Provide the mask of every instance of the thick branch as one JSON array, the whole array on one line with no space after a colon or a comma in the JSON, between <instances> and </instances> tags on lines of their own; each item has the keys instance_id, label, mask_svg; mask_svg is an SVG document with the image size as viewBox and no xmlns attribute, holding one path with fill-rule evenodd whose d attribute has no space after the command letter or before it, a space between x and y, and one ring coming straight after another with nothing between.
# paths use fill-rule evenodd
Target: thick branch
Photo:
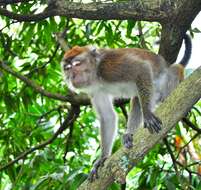
<instances>
[{"instance_id":1,"label":"thick branch","mask_svg":"<svg viewBox=\"0 0 201 190\"><path fill-rule=\"evenodd\" d=\"M99 179L92 183L85 181L79 188L79 190L101 190L105 189L115 180L120 181L124 181L127 174L146 154L153 146L166 136L167 132L182 118L201 97L201 66L196 71L180 84L166 100L159 107L156 111L156 115L162 120L163 124L163 130L158 134L150 134L147 130L143 128L139 128L134 135L134 147L130 150L123 147L108 159L105 163L104 167L100 168L99 173Z\"/></svg>"},{"instance_id":2,"label":"thick branch","mask_svg":"<svg viewBox=\"0 0 201 190\"><path fill-rule=\"evenodd\" d=\"M19 21L39 21L48 17L53 16L65 16L69 18L76 18L96 20L106 20L115 19L119 20L128 19L140 20L149 21L157 21L163 23L174 21L179 17L180 13L184 14L185 13L187 14L192 13L189 17L182 20L184 23L184 20L192 20L200 9L200 0L193 0L189 1L187 0L171 1L163 0L165 1L157 0L152 1L148 0L139 0L124 2L110 2L102 3L104 2L86 3L81 3L71 2L64 0L50 0L48 4L48 8L44 12L37 14L27 14L25 15L14 13L0 7L0 14ZM24 0L9 0L2 2L0 0L0 4L5 2L7 3L23 2L27 2Z\"/></svg>"},{"instance_id":3,"label":"thick branch","mask_svg":"<svg viewBox=\"0 0 201 190\"><path fill-rule=\"evenodd\" d=\"M86 95L79 95L79 96L75 94L66 96L64 96L60 94L56 93L52 93L43 89L42 87L37 84L33 81L26 77L13 70L6 64L0 61L0 68L1 68L11 74L24 82L29 86L31 87L37 92L47 97L52 98L58 100L70 102L71 104L75 104L77 105L81 104L83 105L87 105L89 104L89 100Z\"/></svg>"},{"instance_id":4,"label":"thick branch","mask_svg":"<svg viewBox=\"0 0 201 190\"><path fill-rule=\"evenodd\" d=\"M69 95L64 96L60 94L56 93L52 93L44 89L33 81L10 68L8 65L3 62L0 61L0 68L1 68L7 72L11 74L21 80L36 91L37 92L47 97L58 100L63 101L69 102L74 105L90 105L90 99L86 96L88 95L82 94L74 94L70 93ZM128 99L119 99L115 100L115 106L120 106L126 103L128 103Z\"/></svg>"},{"instance_id":5,"label":"thick branch","mask_svg":"<svg viewBox=\"0 0 201 190\"><path fill-rule=\"evenodd\" d=\"M3 8L0 8L0 15L2 15L8 17L8 18L16 20L20 22L24 21L28 22L33 21L40 21L47 18L52 16L56 16L56 14L54 10L53 9L49 9L48 11L48 9L41 13L32 15L30 14L25 15L14 13Z\"/></svg>"},{"instance_id":6,"label":"thick branch","mask_svg":"<svg viewBox=\"0 0 201 190\"><path fill-rule=\"evenodd\" d=\"M190 0L192 1L186 0L181 0L179 1L175 1L175 6L176 8L171 17L169 17L169 21L164 23L160 23L162 24L161 41L159 53L160 54L171 64L175 62L176 60L182 44L183 36L186 32L191 26L191 24L195 18L198 13L200 12L201 8L201 0Z\"/></svg>"},{"instance_id":7,"label":"thick branch","mask_svg":"<svg viewBox=\"0 0 201 190\"><path fill-rule=\"evenodd\" d=\"M22 3L26 3L32 0L0 0L0 5L6 5L11 4Z\"/></svg>"},{"instance_id":8,"label":"thick branch","mask_svg":"<svg viewBox=\"0 0 201 190\"><path fill-rule=\"evenodd\" d=\"M159 22L167 20L169 11L173 8L169 2L162 1L156 0L151 1L147 0L138 0L126 2L101 3L89 3L85 4L81 3L71 3L65 1L65 0L61 0L57 2L58 9L60 9L60 13L59 14L64 16L85 19L89 19L93 20L106 19L104 20L116 19L120 20L127 19L143 20L152 21L159 21Z\"/></svg>"},{"instance_id":9,"label":"thick branch","mask_svg":"<svg viewBox=\"0 0 201 190\"><path fill-rule=\"evenodd\" d=\"M147 0L140 0L125 2L101 3L86 3L88 4L71 2L64 0L59 0L57 1L50 1L50 3L55 4L51 8L42 13L34 15L29 14L25 15L16 14L4 9L0 8L0 14L19 21L38 21L46 18L50 16L65 16L69 18L73 18L90 19L94 20L101 19L109 20L110 19L132 19L139 20L156 21L163 22L167 21L169 12L174 8L170 1L165 1L155 0L151 1Z\"/></svg>"}]
</instances>

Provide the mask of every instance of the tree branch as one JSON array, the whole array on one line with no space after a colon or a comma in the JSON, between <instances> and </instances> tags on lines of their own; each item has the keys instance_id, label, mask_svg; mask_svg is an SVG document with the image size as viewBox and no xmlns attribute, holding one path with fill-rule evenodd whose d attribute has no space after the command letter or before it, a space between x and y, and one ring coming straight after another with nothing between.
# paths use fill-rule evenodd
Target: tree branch
<instances>
[{"instance_id":1,"label":"tree branch","mask_svg":"<svg viewBox=\"0 0 201 190\"><path fill-rule=\"evenodd\" d=\"M46 18L50 16L65 16L69 18L73 18L90 19L94 20L99 19L107 19L105 20L114 19L121 19L119 20L128 19L155 21L164 22L168 20L169 12L174 9L174 5L172 5L170 1L161 1L155 0L151 1L143 0L138 0L126 2L121 2L103 3L99 2L91 3L82 3L70 2L65 0L61 0L55 1L51 0L49 5L54 4L50 9L48 9L42 13L34 15L29 14L25 15L17 14L9 11L5 9L0 8L0 14L19 21L39 21Z\"/></svg>"},{"instance_id":2,"label":"tree branch","mask_svg":"<svg viewBox=\"0 0 201 190\"><path fill-rule=\"evenodd\" d=\"M12 25L13 24L18 23L18 21L11 21L13 22L9 23L5 26L0 29L0 33L2 33L3 30L8 27Z\"/></svg>"},{"instance_id":3,"label":"tree branch","mask_svg":"<svg viewBox=\"0 0 201 190\"><path fill-rule=\"evenodd\" d=\"M13 4L20 3L26 3L32 0L0 0L0 6L3 5Z\"/></svg>"},{"instance_id":4,"label":"tree branch","mask_svg":"<svg viewBox=\"0 0 201 190\"><path fill-rule=\"evenodd\" d=\"M30 71L27 75L28 76L30 76L34 73L39 71L43 69L49 64L50 64L56 55L57 52L59 48L59 44L57 44L55 49L52 54L49 58L49 60L47 62L40 66L36 67Z\"/></svg>"},{"instance_id":5,"label":"tree branch","mask_svg":"<svg viewBox=\"0 0 201 190\"><path fill-rule=\"evenodd\" d=\"M185 117L185 118L182 119L183 122L191 128L196 131L197 131L197 133L201 134L201 129L195 126L189 119Z\"/></svg>"},{"instance_id":6,"label":"tree branch","mask_svg":"<svg viewBox=\"0 0 201 190\"><path fill-rule=\"evenodd\" d=\"M20 22L25 21L25 22L36 21L40 21L47 18L52 16L56 16L56 12L52 9L46 9L44 12L36 14L31 14L33 15L29 14L25 15L14 13L3 8L0 8L0 15L8 17L8 18L16 20Z\"/></svg>"},{"instance_id":7,"label":"tree branch","mask_svg":"<svg viewBox=\"0 0 201 190\"><path fill-rule=\"evenodd\" d=\"M173 166L177 175L178 177L179 175L179 174L177 166L176 159L172 150L168 142L167 138L164 138L163 141L166 146L168 151L170 155L172 160Z\"/></svg>"},{"instance_id":8,"label":"tree branch","mask_svg":"<svg viewBox=\"0 0 201 190\"><path fill-rule=\"evenodd\" d=\"M89 100L86 95L76 95L76 94L64 96L60 94L56 93L52 93L50 92L45 90L40 86L33 81L13 70L6 64L5 63L0 61L0 68L1 68L7 72L11 74L24 82L29 86L31 87L37 92L47 97L52 98L58 100L70 102L71 104L80 105L89 105Z\"/></svg>"},{"instance_id":9,"label":"tree branch","mask_svg":"<svg viewBox=\"0 0 201 190\"><path fill-rule=\"evenodd\" d=\"M201 177L201 174L197 172L193 171L188 168L188 166L184 166L184 165L177 161L177 164L184 169L190 174L196 174L196 175Z\"/></svg>"},{"instance_id":10,"label":"tree branch","mask_svg":"<svg viewBox=\"0 0 201 190\"><path fill-rule=\"evenodd\" d=\"M68 114L67 118L65 119L63 123L60 127L51 138L47 140L42 143L37 145L34 147L27 150L13 160L3 166L0 166L0 171L6 169L10 166L17 162L21 159L22 159L26 158L27 155L35 151L36 150L41 149L50 144L56 139L58 135L62 133L68 126L72 125L78 116L79 116L80 110L79 106L72 106L72 108Z\"/></svg>"},{"instance_id":11,"label":"tree branch","mask_svg":"<svg viewBox=\"0 0 201 190\"><path fill-rule=\"evenodd\" d=\"M85 19L92 19L90 20L105 19L107 20L114 19L122 20L127 19L143 20L152 21L157 21L161 22L167 20L169 11L173 9L172 5L168 2L155 0L151 1L143 0L138 0L126 2L121 2L103 3L99 2L93 3L72 3L68 2L67 4L65 0L61 0L57 1L57 6L60 11L60 16L64 16Z\"/></svg>"},{"instance_id":12,"label":"tree branch","mask_svg":"<svg viewBox=\"0 0 201 190\"><path fill-rule=\"evenodd\" d=\"M37 92L47 97L57 100L69 102L73 105L90 105L90 100L87 95L83 94L68 93L70 94L65 96L57 93L52 93L44 89L33 81L10 68L8 65L1 61L0 62L0 68L11 74L17 78L21 80L29 86L31 87ZM115 100L115 106L120 106L124 104L129 102L129 100L127 99L119 99Z\"/></svg>"},{"instance_id":13,"label":"tree branch","mask_svg":"<svg viewBox=\"0 0 201 190\"><path fill-rule=\"evenodd\" d=\"M185 145L181 147L176 157L177 160L179 156L182 151L187 147L188 147L189 144L195 139L199 136L199 133L196 133Z\"/></svg>"},{"instance_id":14,"label":"tree branch","mask_svg":"<svg viewBox=\"0 0 201 190\"><path fill-rule=\"evenodd\" d=\"M104 167L100 168L99 173L99 178L91 184L89 181L85 181L79 188L79 190L102 190L107 188L114 180L119 181L124 181L127 174L146 154L150 149L162 139L166 136L167 132L183 117L201 97L201 67L200 67L195 71L176 88L168 98L160 105L156 111L156 115L160 118L163 124L163 128L159 134L150 134L146 129L139 127L134 135L134 144L133 148L129 150L123 147L119 150L106 161Z\"/></svg>"},{"instance_id":15,"label":"tree branch","mask_svg":"<svg viewBox=\"0 0 201 190\"><path fill-rule=\"evenodd\" d=\"M170 64L174 63L176 60L182 44L184 34L185 34L188 29L190 29L191 25L191 24L198 13L200 12L201 8L201 0L190 0L192 1L186 0L178 0L180 1L175 1L174 6L175 4L175 9L176 10L172 11L172 16L170 17L168 22L161 22L162 26L161 39L159 54L161 54L166 60Z\"/></svg>"}]
</instances>

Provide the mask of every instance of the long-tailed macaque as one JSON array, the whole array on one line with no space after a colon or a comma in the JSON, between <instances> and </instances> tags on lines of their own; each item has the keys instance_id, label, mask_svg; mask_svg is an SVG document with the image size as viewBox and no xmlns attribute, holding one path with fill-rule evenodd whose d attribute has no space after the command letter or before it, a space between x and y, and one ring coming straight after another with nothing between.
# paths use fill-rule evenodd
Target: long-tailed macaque
<instances>
[{"instance_id":1,"label":"long-tailed macaque","mask_svg":"<svg viewBox=\"0 0 201 190\"><path fill-rule=\"evenodd\" d=\"M185 35L184 37L185 45L185 53L183 58L179 64L174 64L169 67L164 58L147 50L135 48L111 49L97 49L91 46L86 46L82 47L76 46L66 52L61 64L65 79L69 87L73 90L79 89L81 91L85 92L91 97L91 101L99 117L100 122L101 144L102 153L100 158L95 162L94 167L90 175L90 179L93 180L97 177L97 168L103 164L105 160L111 153L112 146L117 128L117 117L113 107L113 98L131 98L131 110L128 119L127 128L125 133L123 136L123 143L126 148L131 148L133 144L133 134L136 128L141 125L143 120L143 126L148 129L150 133L159 132L161 128L162 124L159 118L154 115L153 110L156 103L163 101L183 78L183 71L189 60L191 55L191 40L189 36Z\"/></svg>"}]
</instances>

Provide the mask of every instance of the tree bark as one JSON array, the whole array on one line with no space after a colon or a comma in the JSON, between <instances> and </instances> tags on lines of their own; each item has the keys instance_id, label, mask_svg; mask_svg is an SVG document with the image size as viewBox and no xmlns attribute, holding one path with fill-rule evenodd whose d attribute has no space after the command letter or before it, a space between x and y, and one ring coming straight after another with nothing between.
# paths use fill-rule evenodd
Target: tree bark
<instances>
[{"instance_id":1,"label":"tree bark","mask_svg":"<svg viewBox=\"0 0 201 190\"><path fill-rule=\"evenodd\" d=\"M175 8L172 14L169 18L169 21L164 23L165 22L160 23L162 24L161 41L159 53L160 54L171 64L175 62L183 41L183 37L187 30L190 29L192 23L198 13L200 12L201 8L201 0L196 1L192 0L183 0L181 1L177 1L175 4Z\"/></svg>"}]
</instances>

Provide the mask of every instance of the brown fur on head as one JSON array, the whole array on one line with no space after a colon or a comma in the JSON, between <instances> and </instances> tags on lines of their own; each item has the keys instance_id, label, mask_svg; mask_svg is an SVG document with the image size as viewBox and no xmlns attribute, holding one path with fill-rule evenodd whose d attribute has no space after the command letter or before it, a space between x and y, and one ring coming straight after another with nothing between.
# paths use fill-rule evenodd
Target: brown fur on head
<instances>
[{"instance_id":1,"label":"brown fur on head","mask_svg":"<svg viewBox=\"0 0 201 190\"><path fill-rule=\"evenodd\" d=\"M82 53L87 51L89 49L86 47L75 46L69 50L65 52L64 57L64 59L71 59L76 56Z\"/></svg>"},{"instance_id":2,"label":"brown fur on head","mask_svg":"<svg viewBox=\"0 0 201 190\"><path fill-rule=\"evenodd\" d=\"M96 56L97 58L96 53L94 48L90 46L86 46L82 47L78 46L74 46L73 48L65 52L64 57L61 63L63 72L69 87L81 88L85 88L87 86L91 85L96 81L97 75L96 76L97 70L97 66L96 61L97 63Z\"/></svg>"}]
</instances>

